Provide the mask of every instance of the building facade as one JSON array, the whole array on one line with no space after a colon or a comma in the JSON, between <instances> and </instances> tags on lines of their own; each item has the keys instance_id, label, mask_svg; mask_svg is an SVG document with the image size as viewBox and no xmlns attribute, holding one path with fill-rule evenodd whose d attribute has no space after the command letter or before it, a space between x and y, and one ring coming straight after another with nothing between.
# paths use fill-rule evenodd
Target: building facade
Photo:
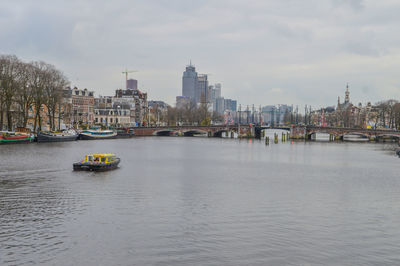
<instances>
[{"instance_id":1,"label":"building facade","mask_svg":"<svg viewBox=\"0 0 400 266\"><path fill-rule=\"evenodd\" d=\"M66 127L77 127L80 125L89 125L93 124L94 120L94 91L90 91L86 89L79 89L76 87L72 88L68 87L63 91L63 108L64 110L62 114L63 122Z\"/></svg>"}]
</instances>

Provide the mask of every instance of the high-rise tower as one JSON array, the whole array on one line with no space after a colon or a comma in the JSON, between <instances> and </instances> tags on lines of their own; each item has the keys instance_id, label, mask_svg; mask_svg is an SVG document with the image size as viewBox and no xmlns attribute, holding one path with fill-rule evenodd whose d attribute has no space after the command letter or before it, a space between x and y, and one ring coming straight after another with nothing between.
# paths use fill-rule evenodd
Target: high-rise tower
<instances>
[{"instance_id":1,"label":"high-rise tower","mask_svg":"<svg viewBox=\"0 0 400 266\"><path fill-rule=\"evenodd\" d=\"M208 76L205 74L199 74L198 77L197 85L195 93L195 102L198 103L206 103L208 98L209 98L208 91Z\"/></svg>"},{"instance_id":2,"label":"high-rise tower","mask_svg":"<svg viewBox=\"0 0 400 266\"><path fill-rule=\"evenodd\" d=\"M195 99L195 94L198 82L198 76L194 66L190 63L187 67L186 65L186 70L183 74L182 81L182 96L183 96L190 98L193 102Z\"/></svg>"}]
</instances>

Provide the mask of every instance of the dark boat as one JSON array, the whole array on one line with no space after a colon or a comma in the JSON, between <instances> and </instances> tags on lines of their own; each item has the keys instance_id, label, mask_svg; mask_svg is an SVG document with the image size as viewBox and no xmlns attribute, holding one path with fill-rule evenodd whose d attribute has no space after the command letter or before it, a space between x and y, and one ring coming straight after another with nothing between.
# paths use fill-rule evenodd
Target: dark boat
<instances>
[{"instance_id":1,"label":"dark boat","mask_svg":"<svg viewBox=\"0 0 400 266\"><path fill-rule=\"evenodd\" d=\"M86 155L84 160L81 161L73 164L73 170L76 171L105 171L115 169L117 168L119 163L120 163L120 158L118 158L113 154L92 154L90 155Z\"/></svg>"},{"instance_id":2,"label":"dark boat","mask_svg":"<svg viewBox=\"0 0 400 266\"><path fill-rule=\"evenodd\" d=\"M117 129L117 138L130 138L134 136L134 132L133 129L127 128L120 128L122 129Z\"/></svg>"},{"instance_id":3,"label":"dark boat","mask_svg":"<svg viewBox=\"0 0 400 266\"><path fill-rule=\"evenodd\" d=\"M0 144L13 144L28 143L32 141L32 139L30 135L28 134L12 132L0 132Z\"/></svg>"},{"instance_id":4,"label":"dark boat","mask_svg":"<svg viewBox=\"0 0 400 266\"><path fill-rule=\"evenodd\" d=\"M79 135L79 139L81 140L85 140L104 139L111 139L116 138L117 134L117 133L111 130L83 130Z\"/></svg>"},{"instance_id":5,"label":"dark boat","mask_svg":"<svg viewBox=\"0 0 400 266\"><path fill-rule=\"evenodd\" d=\"M66 131L58 133L44 132L39 132L37 135L37 142L56 142L73 141L77 140L77 139L79 135L74 131Z\"/></svg>"}]
</instances>

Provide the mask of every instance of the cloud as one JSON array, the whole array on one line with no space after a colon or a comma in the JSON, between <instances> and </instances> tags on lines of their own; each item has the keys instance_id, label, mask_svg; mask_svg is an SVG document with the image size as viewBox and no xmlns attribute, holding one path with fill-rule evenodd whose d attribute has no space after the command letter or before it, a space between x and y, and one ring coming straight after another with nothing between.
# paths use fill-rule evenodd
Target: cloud
<instances>
[{"instance_id":1,"label":"cloud","mask_svg":"<svg viewBox=\"0 0 400 266\"><path fill-rule=\"evenodd\" d=\"M364 5L364 0L332 0L333 4L335 7L346 6L350 7L354 10L358 11L363 10L365 6Z\"/></svg>"},{"instance_id":2,"label":"cloud","mask_svg":"<svg viewBox=\"0 0 400 266\"><path fill-rule=\"evenodd\" d=\"M200 73L213 73L209 78L211 83L222 82L224 96L236 99L243 104L269 104L278 103L322 105L335 104L338 95L342 95L346 82L351 82L351 95L357 101L372 101L376 98L400 98L398 72L400 35L395 34L400 26L399 14L400 2L393 0L333 0L329 1L311 0L300 1L226 0L185 1L177 0L134 1L122 0L109 1L101 0L42 1L40 5L33 1L6 1L0 1L0 53L15 54L25 60L44 60L62 69L74 85L94 89L103 95L112 95L115 89L124 86L124 76L120 73L125 67L140 70L133 76L139 80L139 86L148 92L149 98L165 100L172 104L175 96L181 94L181 80L185 65L192 59Z\"/></svg>"}]
</instances>

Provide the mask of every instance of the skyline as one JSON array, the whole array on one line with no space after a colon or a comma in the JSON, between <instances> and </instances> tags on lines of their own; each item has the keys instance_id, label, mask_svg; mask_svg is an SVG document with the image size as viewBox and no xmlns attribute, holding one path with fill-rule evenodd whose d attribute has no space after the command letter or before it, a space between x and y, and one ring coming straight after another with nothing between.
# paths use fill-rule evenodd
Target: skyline
<instances>
[{"instance_id":1,"label":"skyline","mask_svg":"<svg viewBox=\"0 0 400 266\"><path fill-rule=\"evenodd\" d=\"M110 95L116 88L124 88L125 78L121 72L126 68L140 71L128 76L139 81L139 88L147 92L151 100L162 100L174 105L176 95L180 95L182 74L186 65L191 61L200 73L209 73L210 84L221 83L225 97L238 99L238 104L270 105L284 103L298 105L330 106L335 104L338 96L343 97L347 82L350 86L351 98L354 103L374 102L391 98L400 99L400 80L396 71L400 65L400 36L394 34L400 23L397 13L400 9L400 3L389 0L379 2L356 0L313 1L297 4L292 1L249 1L245 3L238 1L157 1L150 3L123 1L103 2L92 4L88 1L71 1L67 3L56 4L51 1L41 1L42 6L33 1L18 2L4 1L0 4L0 24L1 54L14 54L25 61L40 60L53 64L64 72L74 86L96 90L97 94Z\"/></svg>"}]
</instances>

